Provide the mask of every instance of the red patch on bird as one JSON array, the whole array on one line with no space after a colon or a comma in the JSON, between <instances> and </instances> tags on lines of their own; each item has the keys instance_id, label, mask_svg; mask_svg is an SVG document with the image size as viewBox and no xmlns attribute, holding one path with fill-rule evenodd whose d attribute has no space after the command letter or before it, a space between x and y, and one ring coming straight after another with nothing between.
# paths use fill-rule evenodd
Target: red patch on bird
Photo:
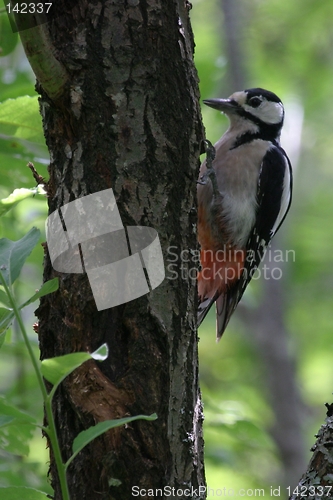
<instances>
[{"instance_id":1,"label":"red patch on bird","mask_svg":"<svg viewBox=\"0 0 333 500\"><path fill-rule=\"evenodd\" d=\"M201 250L200 256L201 264L201 270L198 275L198 294L201 299L213 297L217 292L220 294L225 292L228 287L240 279L244 266L246 251L227 246L223 249L215 250Z\"/></svg>"}]
</instances>

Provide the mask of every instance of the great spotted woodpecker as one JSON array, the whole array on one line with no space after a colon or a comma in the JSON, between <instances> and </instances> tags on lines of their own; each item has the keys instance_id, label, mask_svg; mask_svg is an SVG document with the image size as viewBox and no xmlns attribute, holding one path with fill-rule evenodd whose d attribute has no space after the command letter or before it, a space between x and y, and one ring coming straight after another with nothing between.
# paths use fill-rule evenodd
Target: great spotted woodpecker
<instances>
[{"instance_id":1,"label":"great spotted woodpecker","mask_svg":"<svg viewBox=\"0 0 333 500\"><path fill-rule=\"evenodd\" d=\"M289 160L279 141L284 119L284 108L280 99L272 92L259 88L254 88L232 94L228 99L216 99L204 100L205 104L226 114L230 122L228 130L207 154L207 160L201 165L197 191L198 201L198 237L201 248L201 270L198 276L198 292L200 304L198 310L198 324L200 325L213 303L216 302L217 322L217 339L220 339L234 311L264 254L266 247L281 225L290 207L292 192L292 168Z\"/></svg>"}]
</instances>

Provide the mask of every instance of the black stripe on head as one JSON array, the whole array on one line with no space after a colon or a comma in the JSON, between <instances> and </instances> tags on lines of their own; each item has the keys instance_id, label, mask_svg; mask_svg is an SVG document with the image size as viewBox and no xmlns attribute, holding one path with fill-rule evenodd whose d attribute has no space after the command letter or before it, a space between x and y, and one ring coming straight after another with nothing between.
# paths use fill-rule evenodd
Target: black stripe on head
<instances>
[{"instance_id":1,"label":"black stripe on head","mask_svg":"<svg viewBox=\"0 0 333 500\"><path fill-rule=\"evenodd\" d=\"M261 88L253 88L249 89L244 90L247 94L248 98L247 100L251 99L253 97L257 96L261 96L265 98L269 101L280 103L282 103L282 102L278 96L272 92Z\"/></svg>"},{"instance_id":2,"label":"black stripe on head","mask_svg":"<svg viewBox=\"0 0 333 500\"><path fill-rule=\"evenodd\" d=\"M237 111L239 116L241 116L247 119L259 126L259 132L256 134L260 139L273 141L279 139L281 131L283 124L283 118L280 123L272 124L268 124L261 120L257 117L241 108Z\"/></svg>"}]
</instances>

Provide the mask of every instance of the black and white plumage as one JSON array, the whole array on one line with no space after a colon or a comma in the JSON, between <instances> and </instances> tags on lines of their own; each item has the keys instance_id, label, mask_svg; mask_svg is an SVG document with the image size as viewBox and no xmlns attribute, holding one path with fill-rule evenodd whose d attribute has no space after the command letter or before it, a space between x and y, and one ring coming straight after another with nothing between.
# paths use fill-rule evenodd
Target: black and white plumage
<instances>
[{"instance_id":1,"label":"black and white plumage","mask_svg":"<svg viewBox=\"0 0 333 500\"><path fill-rule=\"evenodd\" d=\"M218 99L204 100L205 104L226 114L230 121L230 127L215 145L216 154L211 167L207 170L206 161L201 166L198 187L198 236L201 247L201 261L202 269L198 277L198 291L200 303L198 311L198 324L202 322L212 304L216 301L217 317L217 339L221 337L236 307L261 260L270 241L281 225L290 207L292 194L292 171L290 162L285 152L280 145L280 135L284 119L284 109L281 100L272 92L259 88L234 93L229 99ZM223 262L217 258L219 253L224 256ZM215 182L211 181L212 175L216 177Z\"/></svg>"}]
</instances>

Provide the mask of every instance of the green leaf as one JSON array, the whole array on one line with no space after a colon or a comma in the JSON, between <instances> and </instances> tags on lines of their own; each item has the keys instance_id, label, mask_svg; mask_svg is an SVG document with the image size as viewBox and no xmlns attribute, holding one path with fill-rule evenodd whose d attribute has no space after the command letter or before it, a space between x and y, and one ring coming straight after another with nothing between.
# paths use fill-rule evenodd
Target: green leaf
<instances>
[{"instance_id":1,"label":"green leaf","mask_svg":"<svg viewBox=\"0 0 333 500\"><path fill-rule=\"evenodd\" d=\"M36 187L31 189L24 188L16 189L6 198L0 200L0 216L2 216L21 201L25 200L25 199L33 197L37 194L45 194L45 192L41 186Z\"/></svg>"},{"instance_id":2,"label":"green leaf","mask_svg":"<svg viewBox=\"0 0 333 500\"><path fill-rule=\"evenodd\" d=\"M90 359L94 359L103 360L107 358L108 354L108 350L106 344L103 344L99 349L92 353L84 352L78 352L43 360L41 366L41 370L44 378L50 382L55 386L58 386L64 379L67 376L86 361Z\"/></svg>"},{"instance_id":3,"label":"green leaf","mask_svg":"<svg viewBox=\"0 0 333 500\"><path fill-rule=\"evenodd\" d=\"M14 313L12 310L5 308L0 308L0 334L4 333L9 327L14 318ZM1 346L1 338L0 336L0 348Z\"/></svg>"},{"instance_id":4,"label":"green leaf","mask_svg":"<svg viewBox=\"0 0 333 500\"><path fill-rule=\"evenodd\" d=\"M57 290L59 285L57 277L43 284L41 288L29 299L18 307L21 309L32 303L41 297L53 292ZM4 308L0 307L0 349L5 341L5 332L10 326L15 316L13 310L9 308ZM9 301L7 296L4 291L0 290L0 302L5 302L7 298L7 303L9 306Z\"/></svg>"},{"instance_id":5,"label":"green leaf","mask_svg":"<svg viewBox=\"0 0 333 500\"><path fill-rule=\"evenodd\" d=\"M156 413L149 416L145 415L140 415L132 417L129 417L101 422L93 426L88 429L83 431L74 439L73 444L73 455L76 455L80 451L88 444L97 437L111 429L117 427L127 424L136 420L145 420L152 421L157 419Z\"/></svg>"},{"instance_id":6,"label":"green leaf","mask_svg":"<svg viewBox=\"0 0 333 500\"><path fill-rule=\"evenodd\" d=\"M0 135L0 154L1 176L1 185L11 190L18 186L30 188L33 182L31 173L27 165L28 161L32 161L41 175L47 175L46 166L49 162L49 156L46 148L39 144L24 142L17 138L8 137Z\"/></svg>"},{"instance_id":7,"label":"green leaf","mask_svg":"<svg viewBox=\"0 0 333 500\"><path fill-rule=\"evenodd\" d=\"M34 417L24 412L7 402L5 398L2 396L0 396L0 415L10 416L11 417L15 418L16 422L22 423L26 423L36 425L36 421Z\"/></svg>"},{"instance_id":8,"label":"green leaf","mask_svg":"<svg viewBox=\"0 0 333 500\"><path fill-rule=\"evenodd\" d=\"M8 425L8 424L13 422L14 418L15 417L4 415L0 415L0 427L3 427Z\"/></svg>"},{"instance_id":9,"label":"green leaf","mask_svg":"<svg viewBox=\"0 0 333 500\"><path fill-rule=\"evenodd\" d=\"M0 350L3 345L5 341L6 337L6 330L0 334Z\"/></svg>"},{"instance_id":10,"label":"green leaf","mask_svg":"<svg viewBox=\"0 0 333 500\"><path fill-rule=\"evenodd\" d=\"M78 352L56 357L43 360L41 366L41 370L44 378L53 384L53 385L58 386L67 375L68 375L87 360L91 359L91 354L83 352Z\"/></svg>"},{"instance_id":11,"label":"green leaf","mask_svg":"<svg viewBox=\"0 0 333 500\"><path fill-rule=\"evenodd\" d=\"M42 285L40 289L29 299L18 307L22 309L30 304L31 304L41 297L42 297L58 290L59 284L58 278L53 278ZM15 315L12 309L3 307L0 307L0 349L5 340L5 336L4 334L11 324L15 317ZM6 293L2 290L0 290L0 302L6 302L9 306L9 301Z\"/></svg>"},{"instance_id":12,"label":"green leaf","mask_svg":"<svg viewBox=\"0 0 333 500\"><path fill-rule=\"evenodd\" d=\"M17 241L12 241L6 238L0 239L0 269L7 285L12 284L18 277L26 259L38 242L40 235L40 231L36 228L32 228L24 237Z\"/></svg>"},{"instance_id":13,"label":"green leaf","mask_svg":"<svg viewBox=\"0 0 333 500\"><path fill-rule=\"evenodd\" d=\"M0 496L1 500L44 500L48 498L47 493L45 493L35 489L26 487L18 487L10 486L12 487L0 488Z\"/></svg>"},{"instance_id":14,"label":"green leaf","mask_svg":"<svg viewBox=\"0 0 333 500\"><path fill-rule=\"evenodd\" d=\"M54 279L48 281L44 283L40 289L29 299L20 306L20 310L21 309L34 302L38 299L55 291L58 290L59 286L59 282L58 278L54 278Z\"/></svg>"},{"instance_id":15,"label":"green leaf","mask_svg":"<svg viewBox=\"0 0 333 500\"><path fill-rule=\"evenodd\" d=\"M41 159L46 164L49 158L47 152L46 147L38 143L26 141L22 139L14 137L9 137L5 135L0 135L0 151L3 156L9 158L13 163L15 158L18 158L25 163L24 164L23 168L27 176L28 174L27 162L32 160L39 163L41 162L37 160L36 161L36 157ZM29 178L32 179L31 174L30 174ZM18 183L16 178L16 180L16 186Z\"/></svg>"},{"instance_id":16,"label":"green leaf","mask_svg":"<svg viewBox=\"0 0 333 500\"><path fill-rule=\"evenodd\" d=\"M7 14L5 13L0 15L0 57L6 56L12 52L15 48L17 44L18 40L18 33L13 33Z\"/></svg>"},{"instance_id":17,"label":"green leaf","mask_svg":"<svg viewBox=\"0 0 333 500\"><path fill-rule=\"evenodd\" d=\"M2 397L0 397L0 417L7 421L6 425L3 424L0 428L0 448L13 454L20 455L28 455L29 451L29 444L33 436L37 424L34 418L11 405ZM0 498L4 498L1 495L0 493Z\"/></svg>"},{"instance_id":18,"label":"green leaf","mask_svg":"<svg viewBox=\"0 0 333 500\"><path fill-rule=\"evenodd\" d=\"M10 137L16 137L31 142L45 145L45 141L42 129L42 121L39 112L38 97L21 96L15 99L9 99L1 103L0 104L0 134Z\"/></svg>"},{"instance_id":19,"label":"green leaf","mask_svg":"<svg viewBox=\"0 0 333 500\"><path fill-rule=\"evenodd\" d=\"M5 291L0 289L0 302L6 306L9 307L11 306L9 299Z\"/></svg>"}]
</instances>

